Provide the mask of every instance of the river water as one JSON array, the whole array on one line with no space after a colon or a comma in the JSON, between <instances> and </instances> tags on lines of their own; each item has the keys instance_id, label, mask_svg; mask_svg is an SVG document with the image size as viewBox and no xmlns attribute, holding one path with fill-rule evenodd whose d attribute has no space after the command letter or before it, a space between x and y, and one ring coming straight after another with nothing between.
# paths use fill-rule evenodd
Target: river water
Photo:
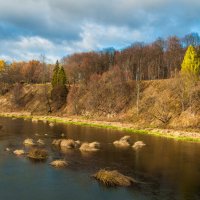
<instances>
[{"instance_id":1,"label":"river water","mask_svg":"<svg viewBox=\"0 0 200 200\"><path fill-rule=\"evenodd\" d=\"M112 142L119 139L128 133L114 130L86 127L72 125L56 124L53 128L43 122L35 123L21 119L0 118L0 124L4 126L0 132L0 200L80 200L108 200L112 199L117 200L127 200L131 199L136 200L200 200L200 144L187 142L182 142L169 139L145 135L135 134L130 134L132 143L138 140L142 140L146 143L145 147L138 151L133 150L132 148L124 149L117 148L113 146ZM29 137L37 140L40 138L44 140L46 144L45 148L47 149L50 155L46 162L39 163L35 163L24 157L18 157L11 153L4 150L8 147L13 150L24 148L23 144L23 140ZM108 188L100 184L90 176L101 168L111 169L115 169L126 175L130 176L139 181L141 183L125 188ZM61 138L61 134L65 134L65 137L88 142L97 141L101 143L101 150L94 153L82 153L78 150L61 151L53 147L51 143L54 138ZM53 160L59 158L66 159L70 164L66 169L55 169L48 164Z\"/></svg>"}]
</instances>

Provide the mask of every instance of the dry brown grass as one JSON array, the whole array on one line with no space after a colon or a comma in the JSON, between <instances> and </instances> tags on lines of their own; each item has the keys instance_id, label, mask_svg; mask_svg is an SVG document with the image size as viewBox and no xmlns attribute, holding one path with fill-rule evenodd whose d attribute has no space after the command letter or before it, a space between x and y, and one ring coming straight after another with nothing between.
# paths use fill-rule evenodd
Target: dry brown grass
<instances>
[{"instance_id":1,"label":"dry brown grass","mask_svg":"<svg viewBox=\"0 0 200 200\"><path fill-rule=\"evenodd\" d=\"M81 150L79 151L91 152L98 151L100 147L100 143L99 142L95 142L89 143L86 142L82 144L79 149Z\"/></svg>"},{"instance_id":2,"label":"dry brown grass","mask_svg":"<svg viewBox=\"0 0 200 200\"><path fill-rule=\"evenodd\" d=\"M60 146L65 148L72 149L76 147L76 144L74 140L70 139L63 139L62 141L61 139Z\"/></svg>"},{"instance_id":3,"label":"dry brown grass","mask_svg":"<svg viewBox=\"0 0 200 200\"><path fill-rule=\"evenodd\" d=\"M142 141L138 141L134 143L132 147L136 150L140 149L144 146L147 145Z\"/></svg>"},{"instance_id":4,"label":"dry brown grass","mask_svg":"<svg viewBox=\"0 0 200 200\"><path fill-rule=\"evenodd\" d=\"M31 146L35 145L34 141L32 140L34 139L28 138L24 140L23 144L26 145Z\"/></svg>"},{"instance_id":5,"label":"dry brown grass","mask_svg":"<svg viewBox=\"0 0 200 200\"><path fill-rule=\"evenodd\" d=\"M42 149L33 148L35 149L31 149L28 154L27 157L31 158L32 159L40 161L45 160L48 158L48 152L46 150Z\"/></svg>"},{"instance_id":6,"label":"dry brown grass","mask_svg":"<svg viewBox=\"0 0 200 200\"><path fill-rule=\"evenodd\" d=\"M93 176L95 179L107 186L112 186L110 187L117 186L129 186L134 183L135 183L135 180L133 178L126 176L125 176L117 171L117 170L110 171L108 170L102 169L100 170L95 174Z\"/></svg>"},{"instance_id":7,"label":"dry brown grass","mask_svg":"<svg viewBox=\"0 0 200 200\"><path fill-rule=\"evenodd\" d=\"M25 151L21 149L16 149L18 150L13 151L14 154L18 156L26 154L25 153Z\"/></svg>"},{"instance_id":8,"label":"dry brown grass","mask_svg":"<svg viewBox=\"0 0 200 200\"><path fill-rule=\"evenodd\" d=\"M56 168L63 168L68 166L68 163L66 161L62 160L55 160L53 161L49 164Z\"/></svg>"},{"instance_id":9,"label":"dry brown grass","mask_svg":"<svg viewBox=\"0 0 200 200\"><path fill-rule=\"evenodd\" d=\"M125 136L123 137L119 140L113 142L113 144L117 147L121 147L126 148L130 146L130 136Z\"/></svg>"}]
</instances>

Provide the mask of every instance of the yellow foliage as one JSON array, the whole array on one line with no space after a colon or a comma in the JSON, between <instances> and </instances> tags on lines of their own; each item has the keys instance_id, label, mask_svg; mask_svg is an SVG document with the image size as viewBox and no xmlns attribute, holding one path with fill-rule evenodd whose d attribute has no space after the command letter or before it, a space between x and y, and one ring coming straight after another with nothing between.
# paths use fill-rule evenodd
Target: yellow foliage
<instances>
[{"instance_id":1,"label":"yellow foliage","mask_svg":"<svg viewBox=\"0 0 200 200\"><path fill-rule=\"evenodd\" d=\"M187 50L185 54L184 59L182 63L182 70L181 68L182 73L188 75L186 74L190 75L199 76L200 72L200 59L196 50L193 46L190 45Z\"/></svg>"},{"instance_id":2,"label":"yellow foliage","mask_svg":"<svg viewBox=\"0 0 200 200\"><path fill-rule=\"evenodd\" d=\"M0 60L0 71L3 71L5 68L6 64L4 60Z\"/></svg>"}]
</instances>

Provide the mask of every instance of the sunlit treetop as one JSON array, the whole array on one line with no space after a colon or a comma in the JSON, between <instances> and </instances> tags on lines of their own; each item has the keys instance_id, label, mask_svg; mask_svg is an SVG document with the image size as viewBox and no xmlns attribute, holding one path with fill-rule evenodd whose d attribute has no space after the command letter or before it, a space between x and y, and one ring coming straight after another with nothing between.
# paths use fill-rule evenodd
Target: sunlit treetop
<instances>
[{"instance_id":1,"label":"sunlit treetop","mask_svg":"<svg viewBox=\"0 0 200 200\"><path fill-rule=\"evenodd\" d=\"M6 65L5 61L4 60L0 60L0 71L3 71L5 69Z\"/></svg>"},{"instance_id":2,"label":"sunlit treetop","mask_svg":"<svg viewBox=\"0 0 200 200\"><path fill-rule=\"evenodd\" d=\"M182 67L181 70L182 74L187 75L187 74L189 75L193 75L198 77L200 74L200 57L198 52L197 54L197 50L194 47L190 45L187 50L185 54L184 59L181 66Z\"/></svg>"}]
</instances>

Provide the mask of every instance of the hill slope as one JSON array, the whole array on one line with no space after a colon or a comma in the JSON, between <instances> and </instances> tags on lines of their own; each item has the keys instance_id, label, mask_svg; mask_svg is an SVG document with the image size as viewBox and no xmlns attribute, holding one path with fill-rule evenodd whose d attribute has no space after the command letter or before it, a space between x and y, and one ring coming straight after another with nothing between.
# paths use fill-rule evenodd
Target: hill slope
<instances>
[{"instance_id":1,"label":"hill slope","mask_svg":"<svg viewBox=\"0 0 200 200\"><path fill-rule=\"evenodd\" d=\"M73 87L71 88L67 99L68 103L64 104L61 109L56 110L53 102L51 101L50 96L51 86L49 85L36 84L32 85L26 84L18 84L10 88L8 92L0 96L0 112L28 112L31 114L39 114L44 115L48 114L49 105L48 105L47 100L49 100L54 115L64 116L77 115L99 120L114 121L123 121L131 123L139 127L164 127L184 129L189 128L197 129L200 128L200 84L198 83L189 88L184 88L182 84L176 79L169 79L167 80L144 81L140 83L139 101L137 101L137 90L134 82L130 83L129 89L124 93L125 88L118 90L113 90L114 92L109 92L108 96L102 95L101 93L96 97L94 97L94 93L96 94L98 90L93 93L88 89L78 93L76 92L81 89L77 86L76 87L75 92ZM78 108L77 113L73 112L73 107ZM99 102L94 104L95 103L90 100ZM98 101L94 100L98 97ZM117 110L115 105L117 105Z\"/></svg>"}]
</instances>

